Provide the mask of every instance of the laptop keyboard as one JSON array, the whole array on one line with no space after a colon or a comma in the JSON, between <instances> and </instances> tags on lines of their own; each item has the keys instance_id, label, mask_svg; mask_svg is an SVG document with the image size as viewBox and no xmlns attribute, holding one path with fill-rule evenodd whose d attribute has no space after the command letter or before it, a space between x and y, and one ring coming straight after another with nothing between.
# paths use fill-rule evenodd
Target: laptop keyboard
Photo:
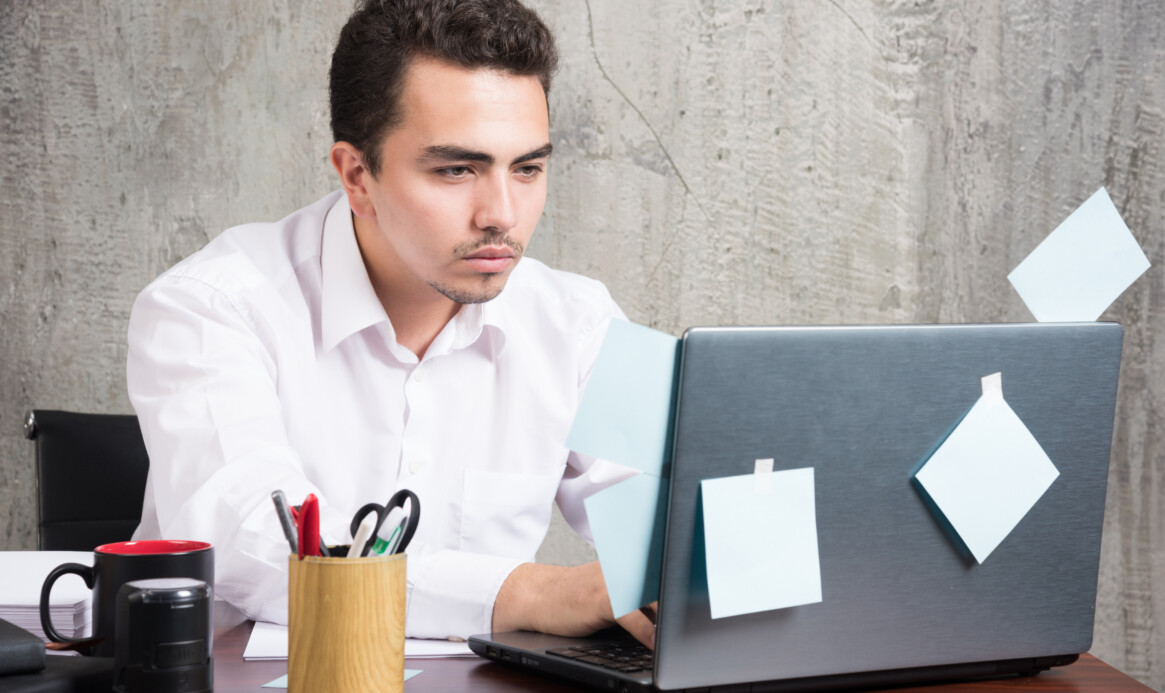
<instances>
[{"instance_id":1,"label":"laptop keyboard","mask_svg":"<svg viewBox=\"0 0 1165 693\"><path fill-rule=\"evenodd\" d=\"M593 645L551 649L545 650L548 654L596 665L627 674L637 674L651 671L653 663L653 652L639 643L612 642Z\"/></svg>"}]
</instances>

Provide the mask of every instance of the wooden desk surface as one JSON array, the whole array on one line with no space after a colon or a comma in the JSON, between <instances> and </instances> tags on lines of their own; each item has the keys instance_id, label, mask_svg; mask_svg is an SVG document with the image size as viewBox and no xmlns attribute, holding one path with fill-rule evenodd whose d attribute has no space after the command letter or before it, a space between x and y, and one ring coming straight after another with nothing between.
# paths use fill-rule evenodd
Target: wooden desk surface
<instances>
[{"instance_id":1,"label":"wooden desk surface","mask_svg":"<svg viewBox=\"0 0 1165 693\"><path fill-rule=\"evenodd\" d=\"M423 670L422 674L406 683L404 691L417 693L437 691L486 693L520 691L536 691L542 693L565 693L589 690L562 683L550 678L533 675L474 657L441 659L412 659L406 661L406 668ZM1151 689L1090 655L1084 654L1074 665L1056 668L1033 677L881 690L898 690L920 693L940 691L956 693L1015 691L1078 692L1091 691L1136 691L1152 693ZM264 693L273 689L263 689L262 685L287 673L287 661L246 662L241 658L253 625L228 606L218 602L215 612L215 674L214 689L216 693Z\"/></svg>"}]
</instances>

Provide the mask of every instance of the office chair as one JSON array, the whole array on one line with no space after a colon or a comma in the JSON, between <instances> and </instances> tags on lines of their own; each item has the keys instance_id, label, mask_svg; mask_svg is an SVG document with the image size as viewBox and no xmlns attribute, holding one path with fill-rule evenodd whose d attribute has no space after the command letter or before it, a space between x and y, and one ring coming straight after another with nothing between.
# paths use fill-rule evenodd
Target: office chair
<instances>
[{"instance_id":1,"label":"office chair","mask_svg":"<svg viewBox=\"0 0 1165 693\"><path fill-rule=\"evenodd\" d=\"M36 443L38 546L40 550L91 550L98 545L130 539L140 520L148 466L148 457L136 416L82 413L47 410L34 410L27 413L24 436Z\"/></svg>"}]
</instances>

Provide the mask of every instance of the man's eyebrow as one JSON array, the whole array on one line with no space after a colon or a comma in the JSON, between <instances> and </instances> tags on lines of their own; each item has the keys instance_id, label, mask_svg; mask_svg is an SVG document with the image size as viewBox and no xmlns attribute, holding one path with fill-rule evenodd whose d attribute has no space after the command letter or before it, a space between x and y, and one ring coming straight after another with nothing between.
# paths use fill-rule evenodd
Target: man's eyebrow
<instances>
[{"instance_id":1,"label":"man's eyebrow","mask_svg":"<svg viewBox=\"0 0 1165 693\"><path fill-rule=\"evenodd\" d=\"M421 161L426 164L442 162L455 162L459 161L484 163L492 165L495 161L494 157L490 154L453 145L434 145L425 148ZM529 161L547 157L552 153L553 145L548 143L541 147L518 157L512 161L510 165L518 165Z\"/></svg>"},{"instance_id":2,"label":"man's eyebrow","mask_svg":"<svg viewBox=\"0 0 1165 693\"><path fill-rule=\"evenodd\" d=\"M553 145L548 143L543 146L526 154L525 154L514 159L511 165L518 165L529 161L547 157L549 157L553 150Z\"/></svg>"},{"instance_id":3,"label":"man's eyebrow","mask_svg":"<svg viewBox=\"0 0 1165 693\"><path fill-rule=\"evenodd\" d=\"M426 163L437 162L470 161L490 164L494 163L494 157L486 153L451 145L436 145L427 147L421 160Z\"/></svg>"}]
</instances>

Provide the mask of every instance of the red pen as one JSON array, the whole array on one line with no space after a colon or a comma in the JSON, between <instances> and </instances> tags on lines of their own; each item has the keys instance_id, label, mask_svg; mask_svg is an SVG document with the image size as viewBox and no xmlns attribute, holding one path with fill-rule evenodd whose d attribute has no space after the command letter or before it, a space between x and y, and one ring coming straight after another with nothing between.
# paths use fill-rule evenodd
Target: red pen
<instances>
[{"instance_id":1,"label":"red pen","mask_svg":"<svg viewBox=\"0 0 1165 693\"><path fill-rule=\"evenodd\" d=\"M312 556L320 556L319 512L318 501L314 493L309 493L300 507L296 517L299 541L298 548L298 554L301 560L305 555Z\"/></svg>"}]
</instances>

